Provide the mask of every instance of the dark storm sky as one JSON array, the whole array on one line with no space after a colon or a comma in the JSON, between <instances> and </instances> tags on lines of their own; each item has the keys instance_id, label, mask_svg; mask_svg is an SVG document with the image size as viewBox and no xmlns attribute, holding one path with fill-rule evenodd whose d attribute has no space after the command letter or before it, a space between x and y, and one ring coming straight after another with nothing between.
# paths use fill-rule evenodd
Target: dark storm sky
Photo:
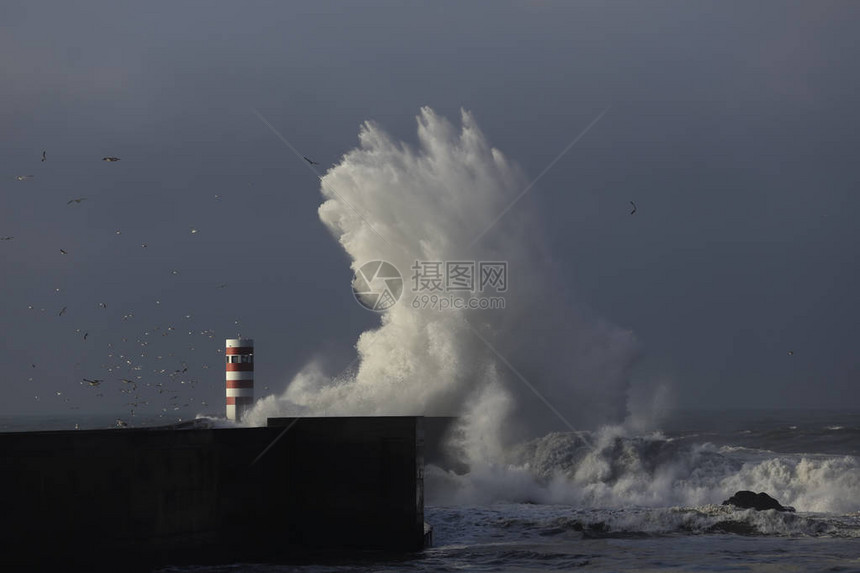
<instances>
[{"instance_id":1,"label":"dark storm sky","mask_svg":"<svg viewBox=\"0 0 860 573\"><path fill-rule=\"evenodd\" d=\"M457 123L461 107L471 111L492 144L534 178L608 105L605 117L545 175L524 200L541 210L556 269L584 303L611 322L634 331L644 351L632 377L670 380L681 407L852 407L860 395L860 228L854 218L860 209L859 4L848 2L534 2L479 3L223 2L212 3L4 2L0 10L0 238L1 284L2 413L118 411L128 407L118 378L136 375L171 386L171 396L149 393L140 409L178 413L223 412L223 339L240 333L257 339L257 386L279 391L311 358L322 355L335 371L351 362L357 335L379 321L352 300L348 258L318 220L319 181L253 113L255 108L301 152L328 167L356 145L360 122L373 119L399 140L415 143L415 116L424 104ZM83 377L106 380L99 389L81 385Z\"/></svg>"}]
</instances>

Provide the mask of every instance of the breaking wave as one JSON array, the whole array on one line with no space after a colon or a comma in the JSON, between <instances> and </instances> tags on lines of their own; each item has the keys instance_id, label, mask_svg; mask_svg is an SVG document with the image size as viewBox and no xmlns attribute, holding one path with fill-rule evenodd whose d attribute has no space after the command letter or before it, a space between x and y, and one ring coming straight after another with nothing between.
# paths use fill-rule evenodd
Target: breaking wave
<instances>
[{"instance_id":1,"label":"breaking wave","mask_svg":"<svg viewBox=\"0 0 860 573\"><path fill-rule=\"evenodd\" d=\"M860 511L860 463L855 456L777 453L765 450L700 443L666 437L659 433L645 436L626 435L621 427L608 427L598 432L555 433L523 443L495 464L474 464L465 475L436 467L428 468L426 475L428 502L432 504L456 504L489 503L498 501L571 504L582 508L701 506L720 503L738 490L765 491L785 505L794 506L798 511L842 513Z\"/></svg>"},{"instance_id":2,"label":"breaking wave","mask_svg":"<svg viewBox=\"0 0 860 573\"><path fill-rule=\"evenodd\" d=\"M360 127L358 147L348 152L320 180L324 200L318 216L350 257L353 273L369 261L390 261L405 279L402 300L381 315L379 327L363 332L356 343L357 361L350 371L338 374L323 359L307 365L287 386L282 394L261 399L247 418L249 425L264 425L266 417L276 415L441 415L467 418L473 458L493 457L518 440L569 427L590 428L624 419L628 412L629 369L638 351L633 333L605 321L576 301L557 275L557 262L547 248L539 217L526 199L517 200L530 184L518 168L489 144L470 113L463 110L459 129L425 106L417 118L417 148L392 139L381 127L369 121ZM409 302L416 294L412 268L418 262L457 262L505 262L508 276L504 310L443 310L415 307Z\"/></svg>"}]
</instances>

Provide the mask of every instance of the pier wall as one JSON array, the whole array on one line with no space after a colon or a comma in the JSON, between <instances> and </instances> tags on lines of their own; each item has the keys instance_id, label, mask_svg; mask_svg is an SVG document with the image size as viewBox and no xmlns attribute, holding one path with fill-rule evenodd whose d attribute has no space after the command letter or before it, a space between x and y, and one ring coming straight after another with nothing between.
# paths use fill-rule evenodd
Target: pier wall
<instances>
[{"instance_id":1,"label":"pier wall","mask_svg":"<svg viewBox=\"0 0 860 573\"><path fill-rule=\"evenodd\" d=\"M6 564L115 565L185 562L194 563L284 559L315 551L383 550L406 551L421 549L423 536L423 419L414 417L368 418L272 419L266 428L204 429L133 429L11 433L0 433L0 485L7 496L0 516L0 561Z\"/></svg>"}]
</instances>

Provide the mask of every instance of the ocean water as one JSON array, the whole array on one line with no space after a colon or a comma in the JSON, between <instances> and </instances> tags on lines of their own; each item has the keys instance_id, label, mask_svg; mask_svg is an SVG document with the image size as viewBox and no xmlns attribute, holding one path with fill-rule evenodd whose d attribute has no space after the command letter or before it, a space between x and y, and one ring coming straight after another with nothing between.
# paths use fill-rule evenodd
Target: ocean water
<instances>
[{"instance_id":1,"label":"ocean water","mask_svg":"<svg viewBox=\"0 0 860 573\"><path fill-rule=\"evenodd\" d=\"M417 554L392 556L369 555L349 561L336 560L300 565L256 563L163 567L159 571L218 572L233 571L321 573L326 572L408 572L481 571L492 572L572 571L860 571L860 413L809 411L739 411L680 413L665 421L662 431L639 435L618 431L552 434L522 445L504 465L455 472L433 466L427 467L425 520L433 526L433 546ZM741 488L765 492L798 510L794 513L734 509L720 503ZM2 419L3 429L53 429L82 423L66 418L40 420L51 427L38 427L39 420ZM89 426L110 425L110 415L87 420Z\"/></svg>"}]
</instances>

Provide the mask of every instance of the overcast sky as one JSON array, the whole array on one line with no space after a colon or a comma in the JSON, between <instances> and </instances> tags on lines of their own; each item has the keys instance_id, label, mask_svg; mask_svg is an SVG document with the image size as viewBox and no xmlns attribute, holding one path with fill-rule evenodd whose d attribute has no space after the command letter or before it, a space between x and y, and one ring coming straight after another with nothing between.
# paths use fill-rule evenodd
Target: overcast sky
<instances>
[{"instance_id":1,"label":"overcast sky","mask_svg":"<svg viewBox=\"0 0 860 573\"><path fill-rule=\"evenodd\" d=\"M350 260L318 219L322 198L317 177L255 114L255 109L299 151L327 168L358 144L359 125L372 119L396 139L415 145L416 116L425 104L457 124L461 108L471 111L489 141L533 180L604 110L609 110L540 180L522 201L539 212L554 266L579 301L612 323L634 332L642 353L630 377L668 380L680 407L855 407L860 396L860 227L854 219L860 209L859 4L851 2L360 2L247 2L141 3L5 2L0 7L0 238L0 294L3 413L115 412L129 409L121 377L151 383L137 409L177 415L224 411L223 339L240 334L256 339L258 394L279 391L315 356L337 370L352 362L357 336L380 320L352 299ZM98 388L82 383L84 378L105 380Z\"/></svg>"}]
</instances>

